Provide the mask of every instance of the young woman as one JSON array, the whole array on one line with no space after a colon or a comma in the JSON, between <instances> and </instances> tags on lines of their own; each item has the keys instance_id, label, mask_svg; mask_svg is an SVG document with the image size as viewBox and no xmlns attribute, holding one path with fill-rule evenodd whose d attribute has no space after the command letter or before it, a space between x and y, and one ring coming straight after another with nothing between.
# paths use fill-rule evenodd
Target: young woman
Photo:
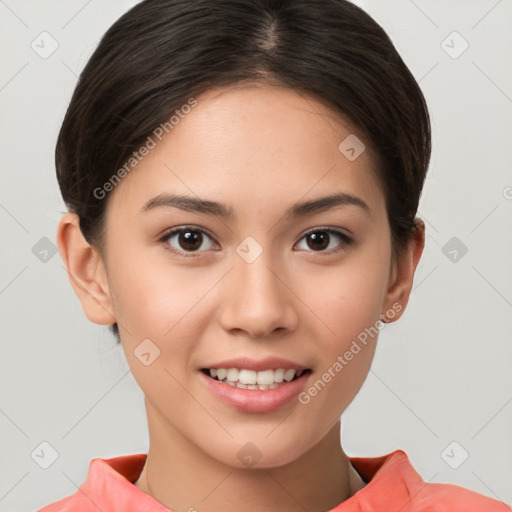
<instances>
[{"instance_id":1,"label":"young woman","mask_svg":"<svg viewBox=\"0 0 512 512\"><path fill-rule=\"evenodd\" d=\"M224 511L440 511L511 511L506 504L454 485L424 483L401 450L375 458L348 458L340 443L340 416L359 391L370 369L380 328L399 319L407 305L415 271L424 245L424 223L415 215L429 162L431 146L428 111L420 89L382 28L359 8L343 0L143 0L109 29L82 73L62 125L56 149L57 176L68 211L59 222L57 238L60 252L88 320L111 327L145 396L150 442L149 453L92 460L86 481L76 493L40 510L47 512Z\"/></svg>"}]
</instances>

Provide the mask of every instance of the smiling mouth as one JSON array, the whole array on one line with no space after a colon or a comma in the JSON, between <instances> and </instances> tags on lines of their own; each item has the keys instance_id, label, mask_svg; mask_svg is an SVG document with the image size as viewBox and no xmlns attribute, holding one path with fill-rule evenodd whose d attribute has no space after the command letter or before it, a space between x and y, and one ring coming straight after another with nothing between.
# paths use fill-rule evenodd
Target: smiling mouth
<instances>
[{"instance_id":1,"label":"smiling mouth","mask_svg":"<svg viewBox=\"0 0 512 512\"><path fill-rule=\"evenodd\" d=\"M284 386L290 382L294 381L303 375L311 373L310 369L301 370L278 368L280 369L269 369L261 371L256 371L244 369L230 368L204 368L200 370L210 378L224 384L242 389L255 390L269 390Z\"/></svg>"}]
</instances>

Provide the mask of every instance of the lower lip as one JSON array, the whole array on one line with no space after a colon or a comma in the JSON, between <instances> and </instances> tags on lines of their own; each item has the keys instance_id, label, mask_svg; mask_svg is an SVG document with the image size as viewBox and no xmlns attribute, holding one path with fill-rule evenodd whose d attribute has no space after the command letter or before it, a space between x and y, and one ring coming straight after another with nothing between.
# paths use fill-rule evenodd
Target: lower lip
<instances>
[{"instance_id":1,"label":"lower lip","mask_svg":"<svg viewBox=\"0 0 512 512\"><path fill-rule=\"evenodd\" d=\"M206 375L203 371L199 371L200 375L213 394L232 407L242 412L257 413L271 412L276 410L291 402L300 392L304 387L310 372L306 372L296 379L280 386L277 388L265 390L243 389L225 384Z\"/></svg>"}]
</instances>

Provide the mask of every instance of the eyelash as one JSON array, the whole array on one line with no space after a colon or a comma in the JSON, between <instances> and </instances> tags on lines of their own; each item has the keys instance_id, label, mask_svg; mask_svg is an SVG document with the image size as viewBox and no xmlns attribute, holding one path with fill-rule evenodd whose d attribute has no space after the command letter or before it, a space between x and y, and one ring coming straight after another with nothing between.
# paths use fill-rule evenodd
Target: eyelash
<instances>
[{"instance_id":1,"label":"eyelash","mask_svg":"<svg viewBox=\"0 0 512 512\"><path fill-rule=\"evenodd\" d=\"M201 228L190 226L184 226L170 231L163 235L159 240L160 243L163 243L165 248L171 252L180 256L187 257L198 257L202 251L198 251L191 253L186 253L188 252L178 250L170 246L168 242L174 235L189 231L198 232L213 240L213 237L207 232ZM347 235L341 231L331 228L327 228L317 227L305 233L300 240L301 240L313 233L322 232L337 236L343 241L338 248L330 251L308 251L313 253L333 255L345 250L345 246L352 244L353 240Z\"/></svg>"}]
</instances>

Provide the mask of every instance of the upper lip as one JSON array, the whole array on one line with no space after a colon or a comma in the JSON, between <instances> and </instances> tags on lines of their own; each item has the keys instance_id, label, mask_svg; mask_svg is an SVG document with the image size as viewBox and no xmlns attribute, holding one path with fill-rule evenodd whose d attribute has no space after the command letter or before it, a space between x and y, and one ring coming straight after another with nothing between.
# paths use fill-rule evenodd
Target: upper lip
<instances>
[{"instance_id":1,"label":"upper lip","mask_svg":"<svg viewBox=\"0 0 512 512\"><path fill-rule=\"evenodd\" d=\"M268 357L257 360L244 357L239 357L215 363L204 367L205 369L226 368L224 369L232 368L245 369L257 371L261 371L269 369L280 369L278 368L289 369L304 370L309 369L308 367L293 361L277 357Z\"/></svg>"}]
</instances>

